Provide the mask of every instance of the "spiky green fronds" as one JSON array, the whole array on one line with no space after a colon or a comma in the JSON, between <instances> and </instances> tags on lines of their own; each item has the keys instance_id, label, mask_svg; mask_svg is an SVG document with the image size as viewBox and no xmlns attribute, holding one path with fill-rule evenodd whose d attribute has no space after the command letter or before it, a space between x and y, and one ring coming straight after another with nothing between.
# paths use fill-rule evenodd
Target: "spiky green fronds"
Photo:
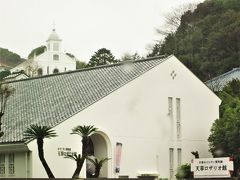
<instances>
[{"instance_id":1,"label":"spiky green fronds","mask_svg":"<svg viewBox=\"0 0 240 180\"><path fill-rule=\"evenodd\" d=\"M30 142L36 139L40 139L56 137L57 135L53 129L52 128L52 127L45 126L41 126L33 124L28 128L27 129L26 131L25 129L23 136L24 134L24 140Z\"/></svg>"},{"instance_id":2,"label":"spiky green fronds","mask_svg":"<svg viewBox=\"0 0 240 180\"><path fill-rule=\"evenodd\" d=\"M102 167L104 163L111 159L112 158L103 158L98 160L97 158L91 159L93 158L87 158L90 162L94 164L95 166Z\"/></svg>"},{"instance_id":3,"label":"spiky green fronds","mask_svg":"<svg viewBox=\"0 0 240 180\"><path fill-rule=\"evenodd\" d=\"M72 133L70 134L75 134L79 135L83 137L89 136L98 130L98 129L93 126L95 125L91 125L85 126L86 125L82 126L80 125L72 129Z\"/></svg>"},{"instance_id":4,"label":"spiky green fronds","mask_svg":"<svg viewBox=\"0 0 240 180\"><path fill-rule=\"evenodd\" d=\"M75 154L67 155L63 158L67 158L73 160L77 162L84 159L86 157L81 156L81 154L77 154L73 153Z\"/></svg>"}]
</instances>

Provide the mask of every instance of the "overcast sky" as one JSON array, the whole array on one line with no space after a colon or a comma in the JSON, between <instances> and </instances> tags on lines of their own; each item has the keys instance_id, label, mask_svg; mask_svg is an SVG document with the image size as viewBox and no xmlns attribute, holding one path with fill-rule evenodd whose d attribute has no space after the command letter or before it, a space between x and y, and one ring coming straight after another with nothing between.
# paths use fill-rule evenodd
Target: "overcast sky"
<instances>
[{"instance_id":1,"label":"overcast sky","mask_svg":"<svg viewBox=\"0 0 240 180\"><path fill-rule=\"evenodd\" d=\"M80 60L88 61L97 50L104 47L110 50L115 57L119 58L125 53L133 53L137 52L141 55L146 55L148 46L161 37L156 33L155 29L161 26L164 22L164 15L180 5L192 2L201 2L204 0L0 0L0 47L6 48L13 52L18 53L21 57L26 58L31 50L41 45L45 45L47 39L53 28L55 22L56 31L62 40L62 46L65 51L73 54Z\"/></svg>"}]
</instances>

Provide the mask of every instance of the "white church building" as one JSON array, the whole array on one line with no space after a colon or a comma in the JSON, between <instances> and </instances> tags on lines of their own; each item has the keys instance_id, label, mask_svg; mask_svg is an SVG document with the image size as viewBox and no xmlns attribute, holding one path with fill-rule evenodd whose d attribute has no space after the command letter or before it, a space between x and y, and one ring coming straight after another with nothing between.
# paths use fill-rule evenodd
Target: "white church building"
<instances>
[{"instance_id":1,"label":"white church building","mask_svg":"<svg viewBox=\"0 0 240 180\"><path fill-rule=\"evenodd\" d=\"M56 178L71 178L76 166L74 161L64 158L63 154L69 152L76 152L81 154L81 136L71 135L72 129L79 125L93 125L98 128L98 132L91 136L96 157L101 158L105 157L112 158L103 167L100 176L112 178L121 176L136 177L141 174L154 174L162 178L174 179L178 165L190 163L193 158L192 151L198 151L201 158L211 157L207 141L212 124L219 116L219 107L221 100L202 82L173 55L168 57L160 57L91 68L9 82L9 85L15 88L15 94L9 99L3 119L3 127L4 135L0 140L0 177L37 178L48 177L38 157L37 144L35 140L29 143L24 142L23 132L32 124L52 126L58 135L54 138L44 140L44 147L45 157L52 171ZM85 176L85 166L82 171L81 177ZM120 171L116 172L117 167Z\"/></svg>"},{"instance_id":2,"label":"white church building","mask_svg":"<svg viewBox=\"0 0 240 180\"><path fill-rule=\"evenodd\" d=\"M51 74L76 70L76 62L74 58L72 58L63 52L62 47L62 41L58 35L55 29L53 29L46 42L46 47L45 52L37 56L35 54L33 58L29 59L22 63L12 69L11 68L11 72L18 72L22 70L28 75L32 77L37 76L47 75Z\"/></svg>"}]
</instances>

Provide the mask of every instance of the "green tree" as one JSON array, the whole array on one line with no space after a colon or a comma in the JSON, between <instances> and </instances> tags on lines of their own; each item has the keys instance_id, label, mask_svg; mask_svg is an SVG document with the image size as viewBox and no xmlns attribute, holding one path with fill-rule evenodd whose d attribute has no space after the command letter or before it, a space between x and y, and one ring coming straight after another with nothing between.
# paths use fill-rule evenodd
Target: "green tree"
<instances>
[{"instance_id":1,"label":"green tree","mask_svg":"<svg viewBox=\"0 0 240 180\"><path fill-rule=\"evenodd\" d=\"M191 171L191 165L189 164L183 164L185 165L181 165L177 170L177 174L175 175L177 179L189 179L193 178L193 173Z\"/></svg>"},{"instance_id":2,"label":"green tree","mask_svg":"<svg viewBox=\"0 0 240 180\"><path fill-rule=\"evenodd\" d=\"M170 13L168 13L164 16L165 20L165 23L159 28L157 30L158 33L165 36L169 34L174 33L180 25L181 21L181 16L188 11L194 11L195 7L196 9L197 4L193 3L187 3L189 4L185 4L178 6L179 7L173 9Z\"/></svg>"},{"instance_id":3,"label":"green tree","mask_svg":"<svg viewBox=\"0 0 240 180\"><path fill-rule=\"evenodd\" d=\"M76 61L76 69L82 69L87 67L87 63L86 63L82 61Z\"/></svg>"},{"instance_id":4,"label":"green tree","mask_svg":"<svg viewBox=\"0 0 240 180\"><path fill-rule=\"evenodd\" d=\"M28 56L28 59L30 59L34 57L35 54L37 56L45 52L46 46L42 45L42 46L36 48L32 50Z\"/></svg>"},{"instance_id":5,"label":"green tree","mask_svg":"<svg viewBox=\"0 0 240 180\"><path fill-rule=\"evenodd\" d=\"M104 65L112 64L118 62L112 54L111 51L105 48L102 48L100 49L96 52L94 54L91 58L87 66L89 67L93 67L97 66Z\"/></svg>"},{"instance_id":6,"label":"green tree","mask_svg":"<svg viewBox=\"0 0 240 180\"><path fill-rule=\"evenodd\" d=\"M109 160L111 159L109 158L103 158L99 160L96 158L92 159L90 158L86 158L94 165L95 169L95 173L91 176L94 178L98 178L100 174L100 171L101 169L104 164L105 163Z\"/></svg>"},{"instance_id":7,"label":"green tree","mask_svg":"<svg viewBox=\"0 0 240 180\"><path fill-rule=\"evenodd\" d=\"M1 71L0 74L0 81L4 80L2 79L10 75L12 73L8 70L3 70L5 71Z\"/></svg>"},{"instance_id":8,"label":"green tree","mask_svg":"<svg viewBox=\"0 0 240 180\"><path fill-rule=\"evenodd\" d=\"M0 84L0 107L1 105L0 110L0 137L2 137L4 133L1 129L2 123L2 118L5 112L6 107L7 103L8 100L10 96L14 93L15 89L7 84Z\"/></svg>"},{"instance_id":9,"label":"green tree","mask_svg":"<svg viewBox=\"0 0 240 180\"><path fill-rule=\"evenodd\" d=\"M28 141L29 142L34 141L32 140L37 140L38 150L38 152L39 158L49 178L55 178L45 159L44 154L43 146L44 142L44 138L49 138L56 137L57 135L54 130L50 127L46 126L32 125L24 131L24 140Z\"/></svg>"},{"instance_id":10,"label":"green tree","mask_svg":"<svg viewBox=\"0 0 240 180\"><path fill-rule=\"evenodd\" d=\"M163 43L162 41L156 41L158 42L151 46L153 47L150 47L150 51L148 55L146 56L149 57L154 57L162 55L163 54L159 54L163 52L160 52L160 49Z\"/></svg>"},{"instance_id":11,"label":"green tree","mask_svg":"<svg viewBox=\"0 0 240 180\"><path fill-rule=\"evenodd\" d=\"M79 175L81 171L82 167L86 157L79 155L81 154L76 155L78 154L74 154L72 155L68 155L64 158L68 158L75 161L76 163L76 168L72 177L74 179L80 178L79 177Z\"/></svg>"},{"instance_id":12,"label":"green tree","mask_svg":"<svg viewBox=\"0 0 240 180\"><path fill-rule=\"evenodd\" d=\"M121 61L133 61L143 59L143 57L141 57L137 52L133 54L126 53L122 56Z\"/></svg>"},{"instance_id":13,"label":"green tree","mask_svg":"<svg viewBox=\"0 0 240 180\"><path fill-rule=\"evenodd\" d=\"M210 152L212 153L214 157L229 157L229 156L234 158L234 175L238 175L239 170L240 166L240 132L240 93L238 88L240 87L240 81L236 80L230 82L227 86L223 88L223 91L218 93L218 94L222 101L220 108L220 118L215 121L211 129L211 133L208 139L210 148Z\"/></svg>"},{"instance_id":14,"label":"green tree","mask_svg":"<svg viewBox=\"0 0 240 180\"><path fill-rule=\"evenodd\" d=\"M194 11L187 11L181 16L179 25L177 30L166 35L164 41L160 41L155 44L150 52L149 51L148 57L153 57L153 56L174 54L178 58L193 72L202 80L205 81L232 69L232 68L240 66L240 56L239 52L240 42L240 0L209 0L200 3Z\"/></svg>"}]
</instances>

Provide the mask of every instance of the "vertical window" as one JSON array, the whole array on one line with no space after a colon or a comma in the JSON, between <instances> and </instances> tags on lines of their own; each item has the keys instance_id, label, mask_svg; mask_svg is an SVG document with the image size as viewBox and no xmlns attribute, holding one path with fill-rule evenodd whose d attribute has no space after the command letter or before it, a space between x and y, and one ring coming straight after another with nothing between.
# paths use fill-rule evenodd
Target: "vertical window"
<instances>
[{"instance_id":1,"label":"vertical window","mask_svg":"<svg viewBox=\"0 0 240 180\"><path fill-rule=\"evenodd\" d=\"M170 139L173 139L174 135L172 134L174 134L174 130L173 115L173 98L172 97L168 97L168 114L170 122Z\"/></svg>"},{"instance_id":2,"label":"vertical window","mask_svg":"<svg viewBox=\"0 0 240 180\"><path fill-rule=\"evenodd\" d=\"M170 179L173 179L174 175L174 169L173 171L174 165L174 149L173 148L169 148L169 167L170 175Z\"/></svg>"},{"instance_id":3,"label":"vertical window","mask_svg":"<svg viewBox=\"0 0 240 180\"><path fill-rule=\"evenodd\" d=\"M64 69L65 73L66 71L66 66Z\"/></svg>"},{"instance_id":4,"label":"vertical window","mask_svg":"<svg viewBox=\"0 0 240 180\"><path fill-rule=\"evenodd\" d=\"M173 117L173 98L172 97L168 97L168 114L172 120Z\"/></svg>"},{"instance_id":5,"label":"vertical window","mask_svg":"<svg viewBox=\"0 0 240 180\"><path fill-rule=\"evenodd\" d=\"M59 49L59 44L58 43L54 43L53 46L53 51L58 51Z\"/></svg>"},{"instance_id":6,"label":"vertical window","mask_svg":"<svg viewBox=\"0 0 240 180\"><path fill-rule=\"evenodd\" d=\"M49 76L49 66L47 66L47 73Z\"/></svg>"},{"instance_id":7,"label":"vertical window","mask_svg":"<svg viewBox=\"0 0 240 180\"><path fill-rule=\"evenodd\" d=\"M4 175L5 173L5 154L0 154L0 175Z\"/></svg>"},{"instance_id":8,"label":"vertical window","mask_svg":"<svg viewBox=\"0 0 240 180\"><path fill-rule=\"evenodd\" d=\"M177 129L177 139L180 140L181 136L181 105L180 98L176 98L176 115Z\"/></svg>"},{"instance_id":9,"label":"vertical window","mask_svg":"<svg viewBox=\"0 0 240 180\"><path fill-rule=\"evenodd\" d=\"M9 162L8 167L9 165L8 169L10 175L11 173L11 175L15 173L14 162L14 154L12 153L13 154L9 154L9 160L8 158Z\"/></svg>"},{"instance_id":10,"label":"vertical window","mask_svg":"<svg viewBox=\"0 0 240 180\"><path fill-rule=\"evenodd\" d=\"M53 60L59 60L59 55L58 54L54 54L53 56Z\"/></svg>"},{"instance_id":11,"label":"vertical window","mask_svg":"<svg viewBox=\"0 0 240 180\"><path fill-rule=\"evenodd\" d=\"M178 166L181 166L182 162L181 163L182 159L182 149L180 148L178 148L177 151L178 162Z\"/></svg>"}]
</instances>

